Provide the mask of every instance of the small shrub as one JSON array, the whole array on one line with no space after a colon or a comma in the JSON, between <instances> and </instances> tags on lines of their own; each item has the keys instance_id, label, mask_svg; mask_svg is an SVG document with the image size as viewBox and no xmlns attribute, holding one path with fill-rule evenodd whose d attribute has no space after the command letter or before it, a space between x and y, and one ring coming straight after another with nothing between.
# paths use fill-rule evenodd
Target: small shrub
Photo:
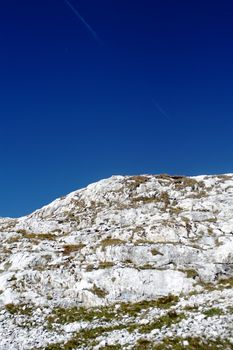
<instances>
[{"instance_id":1,"label":"small shrub","mask_svg":"<svg viewBox=\"0 0 233 350\"><path fill-rule=\"evenodd\" d=\"M162 255L163 257L163 253L159 252L156 248L152 248L154 249L151 249L151 254L154 256L158 255Z\"/></svg>"}]
</instances>

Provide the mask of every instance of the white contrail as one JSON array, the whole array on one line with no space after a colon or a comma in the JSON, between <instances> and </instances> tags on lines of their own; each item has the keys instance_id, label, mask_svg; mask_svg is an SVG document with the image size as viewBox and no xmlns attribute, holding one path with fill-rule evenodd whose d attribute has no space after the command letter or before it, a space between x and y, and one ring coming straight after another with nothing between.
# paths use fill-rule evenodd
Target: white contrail
<instances>
[{"instance_id":1,"label":"white contrail","mask_svg":"<svg viewBox=\"0 0 233 350\"><path fill-rule=\"evenodd\" d=\"M102 43L101 39L99 37L95 31L93 29L80 14L77 9L75 9L73 5L67 0L64 0L69 7L70 7L73 12L79 19L84 25L86 28L91 34L94 38L94 39L100 43Z\"/></svg>"},{"instance_id":2,"label":"white contrail","mask_svg":"<svg viewBox=\"0 0 233 350\"><path fill-rule=\"evenodd\" d=\"M153 99L152 100L152 101L157 109L162 115L168 119L170 119L168 115L158 103Z\"/></svg>"}]
</instances>

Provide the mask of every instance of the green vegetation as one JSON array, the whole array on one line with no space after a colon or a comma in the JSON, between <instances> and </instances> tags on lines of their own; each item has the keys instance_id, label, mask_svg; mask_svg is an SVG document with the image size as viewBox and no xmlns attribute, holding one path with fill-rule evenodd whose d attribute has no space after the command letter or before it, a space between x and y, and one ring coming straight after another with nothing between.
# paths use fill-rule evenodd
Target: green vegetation
<instances>
[{"instance_id":1,"label":"green vegetation","mask_svg":"<svg viewBox=\"0 0 233 350\"><path fill-rule=\"evenodd\" d=\"M127 180L127 184L130 189L133 190L134 190L142 184L146 183L149 179L150 178L146 176L142 176L138 175L140 176L132 176Z\"/></svg>"},{"instance_id":2,"label":"green vegetation","mask_svg":"<svg viewBox=\"0 0 233 350\"><path fill-rule=\"evenodd\" d=\"M121 349L121 345L117 344L115 345L107 345L103 347L102 347L98 350L120 350Z\"/></svg>"},{"instance_id":3,"label":"green vegetation","mask_svg":"<svg viewBox=\"0 0 233 350\"><path fill-rule=\"evenodd\" d=\"M11 237L7 239L7 243L9 244L13 244L19 242L22 238L22 237L18 235L19 236L11 236Z\"/></svg>"},{"instance_id":4,"label":"green vegetation","mask_svg":"<svg viewBox=\"0 0 233 350\"><path fill-rule=\"evenodd\" d=\"M132 332L136 330L143 334L149 333L155 328L159 329L163 327L167 327L182 320L186 316L183 314L178 314L174 311L170 311L165 315L160 317L149 324L145 325L141 325L130 323L126 325L120 324L112 326L99 326L95 328L88 328L83 329L74 335L68 342L64 343L50 344L52 345L47 346L45 350L69 350L78 348L82 346L87 346L91 347L97 344L96 338L105 333L112 332L112 331L125 329L130 332ZM137 343L135 349L146 349L150 344L150 342L144 339L140 339ZM110 314L107 313L108 317L104 319L107 321L112 318L117 319L117 314L113 313L113 308ZM110 345L102 349L120 349L119 345ZM96 315L90 313L91 311L86 312L91 316L89 321L96 319ZM64 318L64 315L60 309L59 313L60 317ZM70 313L71 318L74 322L74 320L72 313ZM98 315L98 312L102 313L103 311L96 311ZM82 316L86 317L85 315Z\"/></svg>"},{"instance_id":5,"label":"green vegetation","mask_svg":"<svg viewBox=\"0 0 233 350\"><path fill-rule=\"evenodd\" d=\"M163 203L164 205L164 211L167 208L170 203L169 194L166 192L162 192L158 195L156 195L149 197L141 197L143 196L133 198L132 201L136 203L139 202L143 202L144 204L149 203Z\"/></svg>"},{"instance_id":6,"label":"green vegetation","mask_svg":"<svg viewBox=\"0 0 233 350\"><path fill-rule=\"evenodd\" d=\"M18 229L16 232L23 235L27 234L27 231L24 229Z\"/></svg>"},{"instance_id":7,"label":"green vegetation","mask_svg":"<svg viewBox=\"0 0 233 350\"><path fill-rule=\"evenodd\" d=\"M12 304L7 304L6 303L5 308L10 314L15 315L19 315L32 316L32 312L33 310L32 306L29 306L25 304L16 304L10 303Z\"/></svg>"},{"instance_id":8,"label":"green vegetation","mask_svg":"<svg viewBox=\"0 0 233 350\"><path fill-rule=\"evenodd\" d=\"M139 339L138 339L136 344L134 348L134 350L144 350L151 349L152 347L152 342L146 339L142 338L141 338Z\"/></svg>"},{"instance_id":9,"label":"green vegetation","mask_svg":"<svg viewBox=\"0 0 233 350\"><path fill-rule=\"evenodd\" d=\"M130 316L135 316L143 310L146 310L150 308L158 308L167 309L174 305L179 301L179 297L170 294L170 295L163 297L160 298L156 300L144 300L140 302L134 303L122 303L120 306L120 312L124 314L128 314Z\"/></svg>"},{"instance_id":10,"label":"green vegetation","mask_svg":"<svg viewBox=\"0 0 233 350\"><path fill-rule=\"evenodd\" d=\"M217 221L217 217L213 217L208 219L207 219L204 221L211 223L216 223Z\"/></svg>"},{"instance_id":11,"label":"green vegetation","mask_svg":"<svg viewBox=\"0 0 233 350\"><path fill-rule=\"evenodd\" d=\"M185 188L189 187L193 190L198 189L196 188L203 187L204 185L204 183L188 177L180 176L173 176L172 178L174 181L175 188L180 190L183 189L187 189Z\"/></svg>"},{"instance_id":12,"label":"green vegetation","mask_svg":"<svg viewBox=\"0 0 233 350\"><path fill-rule=\"evenodd\" d=\"M171 325L179 322L186 317L184 313L178 314L174 311L170 311L165 315L160 317L149 324L137 326L138 331L143 334L148 333L155 329L160 329L165 326L166 327L172 326Z\"/></svg>"},{"instance_id":13,"label":"green vegetation","mask_svg":"<svg viewBox=\"0 0 233 350\"><path fill-rule=\"evenodd\" d=\"M194 278L198 276L198 274L196 270L192 269L186 269L188 270L184 270L184 271L186 274L188 278Z\"/></svg>"},{"instance_id":14,"label":"green vegetation","mask_svg":"<svg viewBox=\"0 0 233 350\"><path fill-rule=\"evenodd\" d=\"M94 266L93 264L90 264L86 266L86 271L89 272L93 271L95 267Z\"/></svg>"},{"instance_id":15,"label":"green vegetation","mask_svg":"<svg viewBox=\"0 0 233 350\"><path fill-rule=\"evenodd\" d=\"M118 325L116 326L112 326L106 327L100 326L95 328L83 329L74 335L73 336L70 340L65 343L61 343L51 344L47 346L44 350L70 350L79 348L83 346L92 346L96 345L96 338L100 336L104 333L111 332L115 330L120 330L126 328L122 325ZM111 350L109 349L116 350L121 348L114 346L113 348L113 346L105 348Z\"/></svg>"},{"instance_id":16,"label":"green vegetation","mask_svg":"<svg viewBox=\"0 0 233 350\"><path fill-rule=\"evenodd\" d=\"M203 314L207 316L208 317L210 317L222 315L224 314L222 310L218 308L212 308L210 309L209 309L203 312Z\"/></svg>"},{"instance_id":17,"label":"green vegetation","mask_svg":"<svg viewBox=\"0 0 233 350\"><path fill-rule=\"evenodd\" d=\"M120 239L114 238L105 238L107 239L103 239L100 243L100 247L101 245L103 249L109 246L112 246L124 244L127 242L125 241Z\"/></svg>"},{"instance_id":18,"label":"green vegetation","mask_svg":"<svg viewBox=\"0 0 233 350\"><path fill-rule=\"evenodd\" d=\"M229 278L219 280L218 286L223 289L228 288L232 288L233 286L233 277L229 277Z\"/></svg>"},{"instance_id":19,"label":"green vegetation","mask_svg":"<svg viewBox=\"0 0 233 350\"><path fill-rule=\"evenodd\" d=\"M220 279L217 283L218 284L212 283L206 283L204 282L200 283L203 288L208 291L219 290L227 289L231 289L233 286L233 277L229 277L229 278Z\"/></svg>"},{"instance_id":20,"label":"green vegetation","mask_svg":"<svg viewBox=\"0 0 233 350\"><path fill-rule=\"evenodd\" d=\"M72 221L77 223L78 225L80 222L80 218L73 213L69 212L66 213L66 218L68 221Z\"/></svg>"},{"instance_id":21,"label":"green vegetation","mask_svg":"<svg viewBox=\"0 0 233 350\"><path fill-rule=\"evenodd\" d=\"M223 350L232 349L232 345L226 340L222 339L218 339L214 340L207 339L195 337L191 338L191 337L185 339L178 337L174 337L176 338L164 338L162 342L154 345L147 349L156 350L209 350ZM184 341L188 341L188 345L184 345Z\"/></svg>"},{"instance_id":22,"label":"green vegetation","mask_svg":"<svg viewBox=\"0 0 233 350\"><path fill-rule=\"evenodd\" d=\"M187 278L191 278L193 279L198 276L198 272L194 269L188 269L180 268L177 270L186 274Z\"/></svg>"},{"instance_id":23,"label":"green vegetation","mask_svg":"<svg viewBox=\"0 0 233 350\"><path fill-rule=\"evenodd\" d=\"M231 175L221 174L216 176L218 177L217 178L224 181L228 180L232 180L232 179Z\"/></svg>"},{"instance_id":24,"label":"green vegetation","mask_svg":"<svg viewBox=\"0 0 233 350\"><path fill-rule=\"evenodd\" d=\"M21 233L23 235L23 239L24 238L32 240L48 240L52 241L56 239L58 237L55 234L51 233L37 233L39 234L33 233L29 233L24 230L19 230L18 233Z\"/></svg>"},{"instance_id":25,"label":"green vegetation","mask_svg":"<svg viewBox=\"0 0 233 350\"><path fill-rule=\"evenodd\" d=\"M147 264L137 267L140 269L138 270L143 270L154 269L153 265L149 264Z\"/></svg>"},{"instance_id":26,"label":"green vegetation","mask_svg":"<svg viewBox=\"0 0 233 350\"><path fill-rule=\"evenodd\" d=\"M139 239L135 241L135 245L144 244L151 244L149 245L154 244L154 241L149 240L141 238L142 239Z\"/></svg>"},{"instance_id":27,"label":"green vegetation","mask_svg":"<svg viewBox=\"0 0 233 350\"><path fill-rule=\"evenodd\" d=\"M109 293L104 290L100 288L95 285L94 285L92 289L89 290L98 297L101 298L105 298L107 295Z\"/></svg>"},{"instance_id":28,"label":"green vegetation","mask_svg":"<svg viewBox=\"0 0 233 350\"><path fill-rule=\"evenodd\" d=\"M194 312L198 310L198 306L197 305L189 306L191 305L186 305L184 308L185 311L190 311Z\"/></svg>"},{"instance_id":29,"label":"green vegetation","mask_svg":"<svg viewBox=\"0 0 233 350\"><path fill-rule=\"evenodd\" d=\"M204 190L199 191L201 192L194 193L188 196L187 198L198 199L200 199L208 196L208 192Z\"/></svg>"},{"instance_id":30,"label":"green vegetation","mask_svg":"<svg viewBox=\"0 0 233 350\"><path fill-rule=\"evenodd\" d=\"M115 318L116 316L116 312L113 307L107 307L95 308L87 309L83 307L79 307L63 308L58 307L53 310L52 314L51 314L47 317L48 327L49 329L52 328L53 324L66 324L81 321L91 322L95 319L98 319L102 321L109 321Z\"/></svg>"},{"instance_id":31,"label":"green vegetation","mask_svg":"<svg viewBox=\"0 0 233 350\"><path fill-rule=\"evenodd\" d=\"M177 215L179 214L184 210L180 207L170 207L169 209L169 213L172 214Z\"/></svg>"},{"instance_id":32,"label":"green vegetation","mask_svg":"<svg viewBox=\"0 0 233 350\"><path fill-rule=\"evenodd\" d=\"M195 179L189 177L183 176L171 176L167 174L162 174L155 176L160 180L164 180L168 181L173 184L177 190L187 189L185 188L189 187L193 190L197 190L202 189L206 186L205 185L203 181L198 181Z\"/></svg>"},{"instance_id":33,"label":"green vegetation","mask_svg":"<svg viewBox=\"0 0 233 350\"><path fill-rule=\"evenodd\" d=\"M107 321L119 319L124 315L133 316L137 316L142 310L146 310L150 308L158 308L167 309L176 304L179 300L178 296L171 295L167 295L169 296L162 297L156 300L144 300L140 302L134 303L123 303L119 304L119 308L115 310L115 305L110 306L98 307L87 309L83 307L79 307L63 308L60 307L53 309L52 313L47 317L48 327L51 328L53 324L66 324L74 322L83 321L91 322L96 319L103 321Z\"/></svg>"},{"instance_id":34,"label":"green vegetation","mask_svg":"<svg viewBox=\"0 0 233 350\"><path fill-rule=\"evenodd\" d=\"M63 253L64 255L68 255L74 252L80 251L81 249L85 247L85 244L81 243L77 243L79 244L68 244L63 246Z\"/></svg>"},{"instance_id":35,"label":"green vegetation","mask_svg":"<svg viewBox=\"0 0 233 350\"><path fill-rule=\"evenodd\" d=\"M100 262L98 267L99 269L103 269L110 268L114 266L114 263L109 261L102 261L104 262Z\"/></svg>"},{"instance_id":36,"label":"green vegetation","mask_svg":"<svg viewBox=\"0 0 233 350\"><path fill-rule=\"evenodd\" d=\"M154 249L151 249L151 254L154 256L159 255L163 255L163 253L159 252L156 248L152 248Z\"/></svg>"}]
</instances>

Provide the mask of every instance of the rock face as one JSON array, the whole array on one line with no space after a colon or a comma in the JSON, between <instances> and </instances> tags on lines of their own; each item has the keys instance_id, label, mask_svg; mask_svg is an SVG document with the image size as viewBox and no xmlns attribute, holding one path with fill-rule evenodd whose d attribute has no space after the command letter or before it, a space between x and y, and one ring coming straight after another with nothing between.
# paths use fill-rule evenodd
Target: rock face
<instances>
[{"instance_id":1,"label":"rock face","mask_svg":"<svg viewBox=\"0 0 233 350\"><path fill-rule=\"evenodd\" d=\"M0 350L19 349L201 349L233 349L233 297L233 174L229 175L188 177L163 175L125 176L115 176L91 185L57 200L28 216L17 219L0 218Z\"/></svg>"}]
</instances>

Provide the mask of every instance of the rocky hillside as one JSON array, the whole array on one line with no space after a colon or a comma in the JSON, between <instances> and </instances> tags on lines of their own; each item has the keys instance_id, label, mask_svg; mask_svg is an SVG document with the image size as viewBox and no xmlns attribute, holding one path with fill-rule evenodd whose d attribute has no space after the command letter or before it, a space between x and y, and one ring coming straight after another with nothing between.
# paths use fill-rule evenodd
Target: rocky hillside
<instances>
[{"instance_id":1,"label":"rocky hillside","mask_svg":"<svg viewBox=\"0 0 233 350\"><path fill-rule=\"evenodd\" d=\"M97 350L138 349L196 349L233 349L233 174L229 175L188 177L163 175L125 176L116 176L96 183L58 199L30 215L17 219L1 218L0 226L0 350L29 350L93 349Z\"/></svg>"}]
</instances>

